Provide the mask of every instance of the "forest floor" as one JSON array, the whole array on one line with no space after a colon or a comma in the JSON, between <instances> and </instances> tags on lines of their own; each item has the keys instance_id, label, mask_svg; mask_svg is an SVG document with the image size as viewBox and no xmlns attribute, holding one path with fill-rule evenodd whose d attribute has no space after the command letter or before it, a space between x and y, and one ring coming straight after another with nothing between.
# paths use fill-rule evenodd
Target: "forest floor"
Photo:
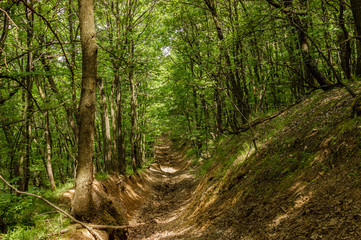
<instances>
[{"instance_id":1,"label":"forest floor","mask_svg":"<svg viewBox=\"0 0 361 240\"><path fill-rule=\"evenodd\" d=\"M130 217L129 222L130 227L128 237L135 240L150 239L182 239L191 238L191 236L184 236L185 225L180 224L179 220L190 201L193 193L198 182L192 173L191 163L180 152L174 151L171 147L171 142L164 139L162 139L156 148L155 156L156 162L151 165L145 174L147 179L146 183L150 189L150 194L147 194L144 202L139 209L134 211Z\"/></svg>"},{"instance_id":2,"label":"forest floor","mask_svg":"<svg viewBox=\"0 0 361 240\"><path fill-rule=\"evenodd\" d=\"M144 199L143 204L139 204L128 214L130 223L129 239L169 240L174 239L234 239L251 240L286 239L290 240L299 239L361 239L361 229L360 225L361 215L361 117L350 118L352 99L345 90L336 89L325 93L317 93L274 118L255 126L254 137L249 131L235 136L225 136L210 150L212 158L194 160L198 164L193 164L185 155L186 148L164 141L158 146L156 154L157 162L139 177L142 186L147 186L142 195ZM254 146L252 138L256 138L257 148Z\"/></svg>"},{"instance_id":3,"label":"forest floor","mask_svg":"<svg viewBox=\"0 0 361 240\"><path fill-rule=\"evenodd\" d=\"M314 94L300 103L255 126L253 135L250 131L231 136L224 136L218 141L210 145L209 152L211 157L203 158L191 154L188 144L181 141L160 140L155 150L155 162L139 175L112 177L101 183L113 197L120 200L124 206L129 224L128 240L173 240L178 239L201 240L236 240L278 240L361 239L361 121L360 117L350 118L350 111L352 99L345 90L336 89L328 92ZM257 147L253 146L256 138Z\"/></svg>"}]
</instances>

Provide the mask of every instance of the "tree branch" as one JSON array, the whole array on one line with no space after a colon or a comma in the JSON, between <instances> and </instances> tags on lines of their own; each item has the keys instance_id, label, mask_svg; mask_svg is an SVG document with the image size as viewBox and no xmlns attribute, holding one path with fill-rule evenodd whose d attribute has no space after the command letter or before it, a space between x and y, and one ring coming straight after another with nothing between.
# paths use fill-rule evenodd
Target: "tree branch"
<instances>
[{"instance_id":1,"label":"tree branch","mask_svg":"<svg viewBox=\"0 0 361 240\"><path fill-rule=\"evenodd\" d=\"M70 218L73 221L79 224L83 227L87 229L96 239L103 240L103 239L99 234L92 230L95 228L102 229L125 229L130 227L128 226L117 226L101 225L97 225L87 224L80 221L75 218L64 210L58 207L46 199L38 195L32 194L33 193L24 192L19 190L13 186L8 182L0 175L0 180L2 180L5 184L6 185L17 193L20 194L34 197L39 199L43 201L47 204L55 209L59 212Z\"/></svg>"},{"instance_id":2,"label":"tree branch","mask_svg":"<svg viewBox=\"0 0 361 240\"><path fill-rule=\"evenodd\" d=\"M70 63L67 57L65 50L61 41L59 37L56 33L54 29L52 27L48 20L43 16L34 10L25 0L21 0L26 7L31 11L42 19L50 29L59 43L60 45L64 56L70 71L71 71L71 74L74 75L74 73Z\"/></svg>"}]
</instances>

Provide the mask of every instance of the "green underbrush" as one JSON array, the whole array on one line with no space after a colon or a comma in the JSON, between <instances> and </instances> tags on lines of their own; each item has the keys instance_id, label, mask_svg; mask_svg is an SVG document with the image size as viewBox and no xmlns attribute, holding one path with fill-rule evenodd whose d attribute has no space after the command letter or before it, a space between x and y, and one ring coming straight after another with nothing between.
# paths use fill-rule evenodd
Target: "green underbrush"
<instances>
[{"instance_id":1,"label":"green underbrush","mask_svg":"<svg viewBox=\"0 0 361 240\"><path fill-rule=\"evenodd\" d=\"M316 174L324 174L336 168L351 168L355 165L354 170L347 169L350 177L359 176L361 164L355 161L355 157L360 155L361 139L358 134L360 127L360 117L350 118L350 110L351 98L342 90L336 89L331 92L324 93L318 92L276 117L254 127L253 132L249 130L240 134L220 137L212 147L211 157L197 161L198 166L198 175L208 178L217 183L216 191L224 191L233 187L242 188L247 188L249 192L265 200L274 197L277 192L283 192L290 188L301 179L306 182L314 183L318 179ZM189 156L195 153L190 151ZM254 137L256 146L253 141Z\"/></svg>"},{"instance_id":2,"label":"green underbrush","mask_svg":"<svg viewBox=\"0 0 361 240\"><path fill-rule=\"evenodd\" d=\"M66 226L70 224L70 221L51 207L42 201L33 197L21 195L17 196L17 195L6 190L8 192L3 192L0 196L0 223L2 235L0 235L0 239L18 240L59 239L58 233ZM66 211L70 211L70 206L61 202L61 197L63 193L73 187L73 182L69 182L60 186L59 186L57 190L53 192L49 190L37 191L28 191L34 194L39 195L58 205Z\"/></svg>"}]
</instances>

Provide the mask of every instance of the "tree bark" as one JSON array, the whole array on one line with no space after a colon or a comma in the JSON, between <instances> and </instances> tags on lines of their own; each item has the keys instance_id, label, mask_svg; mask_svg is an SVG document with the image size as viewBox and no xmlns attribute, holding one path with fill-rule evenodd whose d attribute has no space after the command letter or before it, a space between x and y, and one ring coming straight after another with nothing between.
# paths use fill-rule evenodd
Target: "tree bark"
<instances>
[{"instance_id":1,"label":"tree bark","mask_svg":"<svg viewBox=\"0 0 361 240\"><path fill-rule=\"evenodd\" d=\"M26 78L26 86L28 90L26 97L25 110L26 119L25 138L25 142L26 146L24 160L23 158L22 170L23 178L22 183L21 190L26 191L28 190L30 178L30 169L31 145L32 141L31 138L32 126L31 122L33 107L33 100L31 95L32 91L33 83L33 77L29 74ZM27 7L25 10L27 20L29 25L27 31L27 45L28 49L31 49L33 44L33 35L34 19L34 15ZM32 73L34 65L33 62L33 52L29 51L27 55L27 60L26 73ZM28 3L32 5L32 0Z\"/></svg>"},{"instance_id":2,"label":"tree bark","mask_svg":"<svg viewBox=\"0 0 361 240\"><path fill-rule=\"evenodd\" d=\"M48 177L52 191L56 191L56 186L54 176L52 165L51 161L52 157L51 136L50 131L49 110L44 110L44 115L45 124L44 128L45 132L45 142L46 140L45 155L46 162L45 164ZM48 103L49 101L46 100L46 94L41 88L39 81L35 79L36 84L38 88L40 95L44 102Z\"/></svg>"},{"instance_id":3,"label":"tree bark","mask_svg":"<svg viewBox=\"0 0 361 240\"><path fill-rule=\"evenodd\" d=\"M98 77L97 80L100 95L102 111L102 120L104 129L103 130L103 150L105 170L108 172L113 171L115 171L112 156L112 145L111 141L110 122L108 112L106 95L105 94L104 85L102 79L103 78Z\"/></svg>"},{"instance_id":4,"label":"tree bark","mask_svg":"<svg viewBox=\"0 0 361 240\"><path fill-rule=\"evenodd\" d=\"M353 14L356 31L357 39L357 45L359 49L361 45L361 1L359 0L351 0L351 9ZM358 50L358 52L356 68L355 74L358 76L361 76L361 50Z\"/></svg>"},{"instance_id":5,"label":"tree bark","mask_svg":"<svg viewBox=\"0 0 361 240\"><path fill-rule=\"evenodd\" d=\"M95 27L94 20L94 13L93 0L79 0L79 11L80 33L82 49L82 86L79 107L79 132L78 155L78 164L76 176L76 188L72 204L72 212L77 219L90 220L93 209L92 191L93 175L93 157L94 151L93 146L94 142L95 122L96 94L97 59L97 48Z\"/></svg>"},{"instance_id":6,"label":"tree bark","mask_svg":"<svg viewBox=\"0 0 361 240\"><path fill-rule=\"evenodd\" d=\"M339 5L340 9L339 16L339 25L342 31L343 32L339 34L340 47L341 51L340 55L341 57L341 65L345 75L347 79L351 79L351 70L350 66L351 54L351 48L349 38L349 34L345 25L344 13L344 9L345 5L344 1L340 1Z\"/></svg>"},{"instance_id":7,"label":"tree bark","mask_svg":"<svg viewBox=\"0 0 361 240\"><path fill-rule=\"evenodd\" d=\"M116 137L117 161L118 172L121 174L125 174L126 170L125 152L124 137L123 131L122 104L122 91L120 78L119 74L119 70L118 68L114 69L114 78L115 78L114 82L116 90L116 101L117 105L116 110L116 120L115 122L116 126L114 129Z\"/></svg>"}]
</instances>

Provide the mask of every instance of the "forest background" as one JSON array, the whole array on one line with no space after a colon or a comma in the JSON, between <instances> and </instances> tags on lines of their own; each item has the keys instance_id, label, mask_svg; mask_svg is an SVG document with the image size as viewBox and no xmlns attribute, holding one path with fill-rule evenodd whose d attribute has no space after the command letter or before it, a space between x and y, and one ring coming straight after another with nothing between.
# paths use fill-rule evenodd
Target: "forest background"
<instances>
[{"instance_id":1,"label":"forest background","mask_svg":"<svg viewBox=\"0 0 361 240\"><path fill-rule=\"evenodd\" d=\"M350 94L357 99L354 87L359 83L361 72L361 3L356 0L319 0L315 1L299 0L295 1L283 0L246 1L238 0L203 0L187 1L147 0L99 1L94 4L98 63L97 98L93 162L97 179L110 174L133 174L152 161L154 143L161 133L170 132L174 138L185 138L191 143L194 153L207 155L214 142L223 134L238 134L254 120L300 101L311 92L317 90L327 91L335 87L346 87ZM22 0L18 1L1 1L0 74L0 174L23 191L38 192L73 184L77 167L79 131L78 126L78 108L81 88L82 62L78 6L78 1L45 1ZM30 201L22 201L4 186L0 185L2 193L0 199L0 231L5 232L17 225L31 226L36 220L29 212Z\"/></svg>"}]
</instances>

